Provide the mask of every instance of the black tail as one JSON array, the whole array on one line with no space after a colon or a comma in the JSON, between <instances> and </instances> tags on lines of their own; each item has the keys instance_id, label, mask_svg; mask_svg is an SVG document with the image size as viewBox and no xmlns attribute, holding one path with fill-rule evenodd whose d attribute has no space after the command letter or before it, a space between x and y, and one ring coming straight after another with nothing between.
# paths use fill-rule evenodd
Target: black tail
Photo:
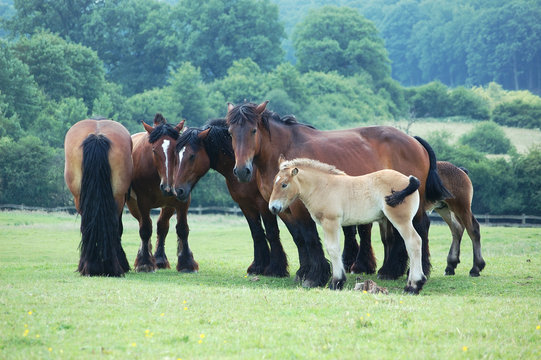
<instances>
[{"instance_id":1,"label":"black tail","mask_svg":"<svg viewBox=\"0 0 541 360\"><path fill-rule=\"evenodd\" d=\"M430 202L435 202L440 200L449 199L454 197L445 187L442 182L437 170L437 163L436 156L432 148L426 141L416 135L414 138L427 150L429 157L430 164L428 176L426 182L425 191L425 195L426 199Z\"/></svg>"},{"instance_id":2,"label":"black tail","mask_svg":"<svg viewBox=\"0 0 541 360\"><path fill-rule=\"evenodd\" d=\"M114 199L111 181L111 170L108 157L111 142L105 136L92 134L83 141L83 168L80 199L81 225L82 240L80 246L80 260L78 270L82 275L122 276L125 272L119 261L120 252L122 251L120 243L120 220L117 210L117 205Z\"/></svg>"},{"instance_id":3,"label":"black tail","mask_svg":"<svg viewBox=\"0 0 541 360\"><path fill-rule=\"evenodd\" d=\"M409 183L407 187L402 190L398 191L392 191L391 195L386 196L385 199L386 202L389 206L394 207L398 205L403 202L405 198L413 193L418 189L420 185L420 181L414 176L409 176Z\"/></svg>"}]
</instances>

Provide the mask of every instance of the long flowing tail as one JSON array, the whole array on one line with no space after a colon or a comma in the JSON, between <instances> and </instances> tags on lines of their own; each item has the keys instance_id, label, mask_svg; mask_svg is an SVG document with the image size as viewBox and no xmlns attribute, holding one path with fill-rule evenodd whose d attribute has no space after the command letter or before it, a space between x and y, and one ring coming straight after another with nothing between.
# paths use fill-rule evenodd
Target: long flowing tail
<instances>
[{"instance_id":1,"label":"long flowing tail","mask_svg":"<svg viewBox=\"0 0 541 360\"><path fill-rule=\"evenodd\" d=\"M435 202L440 200L449 199L454 197L445 187L442 182L437 170L437 163L436 156L433 150L429 144L423 139L417 136L413 137L427 150L429 157L430 164L428 176L426 182L425 191L425 195L426 199L430 202Z\"/></svg>"},{"instance_id":2,"label":"long flowing tail","mask_svg":"<svg viewBox=\"0 0 541 360\"><path fill-rule=\"evenodd\" d=\"M418 189L420 185L420 181L414 176L409 176L409 183L407 187L402 190L398 191L394 191L389 195L385 197L385 201L389 206L394 207L398 205L403 202L405 198L414 192Z\"/></svg>"},{"instance_id":3,"label":"long flowing tail","mask_svg":"<svg viewBox=\"0 0 541 360\"><path fill-rule=\"evenodd\" d=\"M91 134L83 141L83 170L80 199L81 225L82 240L80 246L81 255L78 270L82 275L121 276L125 273L118 259L118 253L121 249L120 240L119 217L111 183L111 170L108 157L111 144L109 139L102 135Z\"/></svg>"}]
</instances>

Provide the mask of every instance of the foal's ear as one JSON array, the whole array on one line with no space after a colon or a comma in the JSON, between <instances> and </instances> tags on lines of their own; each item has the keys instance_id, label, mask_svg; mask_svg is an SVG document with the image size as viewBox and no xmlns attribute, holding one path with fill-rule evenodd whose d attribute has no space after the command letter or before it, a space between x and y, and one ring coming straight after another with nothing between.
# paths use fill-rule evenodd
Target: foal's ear
<instances>
[{"instance_id":1,"label":"foal's ear","mask_svg":"<svg viewBox=\"0 0 541 360\"><path fill-rule=\"evenodd\" d=\"M150 134L154 129L153 127L147 124L143 121L142 120L142 124L146 131Z\"/></svg>"},{"instance_id":2,"label":"foal's ear","mask_svg":"<svg viewBox=\"0 0 541 360\"><path fill-rule=\"evenodd\" d=\"M198 137L200 140L204 140L208 135L210 131L211 128L209 128L205 130L200 132L198 135Z\"/></svg>"},{"instance_id":3,"label":"foal's ear","mask_svg":"<svg viewBox=\"0 0 541 360\"><path fill-rule=\"evenodd\" d=\"M286 161L286 160L283 154L280 154L278 161L278 163L279 167L282 163Z\"/></svg>"},{"instance_id":4,"label":"foal's ear","mask_svg":"<svg viewBox=\"0 0 541 360\"><path fill-rule=\"evenodd\" d=\"M180 123L175 126L175 130L179 132L180 133L184 126L186 120L184 118Z\"/></svg>"},{"instance_id":5,"label":"foal's ear","mask_svg":"<svg viewBox=\"0 0 541 360\"><path fill-rule=\"evenodd\" d=\"M291 176L294 176L298 174L298 168L293 168L291 171Z\"/></svg>"},{"instance_id":6,"label":"foal's ear","mask_svg":"<svg viewBox=\"0 0 541 360\"><path fill-rule=\"evenodd\" d=\"M267 100L265 101L256 107L256 113L260 115L261 114L265 111L266 107L267 103L268 105L269 100Z\"/></svg>"},{"instance_id":7,"label":"foal's ear","mask_svg":"<svg viewBox=\"0 0 541 360\"><path fill-rule=\"evenodd\" d=\"M232 103L228 102L227 104L228 108L228 112L230 112L234 109L234 105Z\"/></svg>"}]
</instances>

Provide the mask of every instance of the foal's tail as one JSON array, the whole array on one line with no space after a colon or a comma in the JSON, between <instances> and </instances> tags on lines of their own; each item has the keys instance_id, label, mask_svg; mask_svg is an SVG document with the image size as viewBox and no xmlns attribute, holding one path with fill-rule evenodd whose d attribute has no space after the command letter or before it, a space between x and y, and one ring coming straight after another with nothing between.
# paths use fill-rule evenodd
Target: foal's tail
<instances>
[{"instance_id":1,"label":"foal's tail","mask_svg":"<svg viewBox=\"0 0 541 360\"><path fill-rule=\"evenodd\" d=\"M386 196L385 199L386 202L389 206L394 207L402 203L406 197L417 191L420 185L420 181L414 176L409 176L409 183L407 187L402 190L398 191L392 191L391 195Z\"/></svg>"},{"instance_id":2,"label":"foal's tail","mask_svg":"<svg viewBox=\"0 0 541 360\"><path fill-rule=\"evenodd\" d=\"M454 197L445 187L442 182L437 170L437 163L436 156L432 148L426 141L416 135L414 138L425 148L428 153L430 163L428 175L426 180L425 191L425 195L426 199L430 202L435 202L440 200L449 199Z\"/></svg>"},{"instance_id":3,"label":"foal's tail","mask_svg":"<svg viewBox=\"0 0 541 360\"><path fill-rule=\"evenodd\" d=\"M108 158L111 142L106 136L91 134L82 142L83 154L83 161L80 199L81 227L82 238L80 246L81 255L78 270L83 275L122 276L125 272L119 262L118 257L120 250L120 220L113 192L111 181L111 169Z\"/></svg>"}]
</instances>

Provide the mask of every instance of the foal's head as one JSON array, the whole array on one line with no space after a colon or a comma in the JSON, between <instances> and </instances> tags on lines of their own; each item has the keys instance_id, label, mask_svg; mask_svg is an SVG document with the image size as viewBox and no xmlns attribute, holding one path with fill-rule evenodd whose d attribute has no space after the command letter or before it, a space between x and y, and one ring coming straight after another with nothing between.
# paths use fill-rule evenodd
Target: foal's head
<instances>
[{"instance_id":1,"label":"foal's head","mask_svg":"<svg viewBox=\"0 0 541 360\"><path fill-rule=\"evenodd\" d=\"M167 123L165 118L160 114L156 114L153 127L143 122L143 126L149 135L149 141L152 146L153 158L154 164L160 177L160 188L164 196L174 196L173 179L174 171L176 162L175 151L176 142L183 127L185 121L183 119L177 126L173 126Z\"/></svg>"},{"instance_id":2,"label":"foal's head","mask_svg":"<svg viewBox=\"0 0 541 360\"><path fill-rule=\"evenodd\" d=\"M297 180L297 176L300 170L293 163L286 161L284 157L280 154L279 163L279 171L274 179L272 193L269 202L269 210L275 215L285 210L296 200L299 195L299 183Z\"/></svg>"}]
</instances>

